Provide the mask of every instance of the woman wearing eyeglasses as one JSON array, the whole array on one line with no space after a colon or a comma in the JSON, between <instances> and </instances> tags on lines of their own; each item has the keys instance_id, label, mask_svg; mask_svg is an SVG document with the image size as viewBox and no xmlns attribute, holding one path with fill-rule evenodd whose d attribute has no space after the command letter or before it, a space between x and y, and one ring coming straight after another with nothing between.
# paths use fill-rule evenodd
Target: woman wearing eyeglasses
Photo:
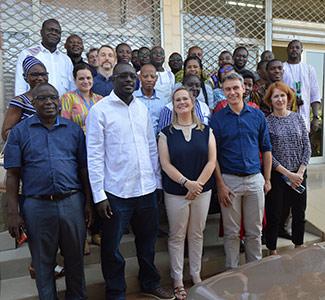
<instances>
[{"instance_id":1,"label":"woman wearing eyeglasses","mask_svg":"<svg viewBox=\"0 0 325 300\"><path fill-rule=\"evenodd\" d=\"M17 96L10 100L8 109L6 112L2 128L1 134L4 141L6 141L10 130L18 123L22 120L34 114L35 110L31 102L32 98L31 92L35 86L41 83L48 83L48 74L46 69L43 63L33 56L29 56L24 59L23 64L23 69L24 71L23 76L26 82L29 84L30 88L26 93Z\"/></svg>"}]
</instances>

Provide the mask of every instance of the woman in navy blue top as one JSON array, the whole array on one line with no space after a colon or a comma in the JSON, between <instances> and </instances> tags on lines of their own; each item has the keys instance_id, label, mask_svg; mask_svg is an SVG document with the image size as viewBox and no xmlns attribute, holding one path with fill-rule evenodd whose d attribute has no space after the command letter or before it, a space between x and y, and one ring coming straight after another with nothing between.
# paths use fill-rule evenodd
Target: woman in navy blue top
<instances>
[{"instance_id":1,"label":"woman in navy blue top","mask_svg":"<svg viewBox=\"0 0 325 300\"><path fill-rule=\"evenodd\" d=\"M201 281L200 273L203 242L203 235L210 202L212 184L211 176L215 168L216 160L216 146L214 136L209 127L201 123L194 112L194 97L186 88L182 87L174 92L172 97L173 107L173 117L172 124L164 128L159 135L158 145L161 165L163 170L163 186L165 197L165 201L170 230L168 244L171 267L171 276L174 282L174 293L177 299L186 299L186 294L183 283L184 242L187 234L188 239L190 274L194 284Z\"/></svg>"}]
</instances>

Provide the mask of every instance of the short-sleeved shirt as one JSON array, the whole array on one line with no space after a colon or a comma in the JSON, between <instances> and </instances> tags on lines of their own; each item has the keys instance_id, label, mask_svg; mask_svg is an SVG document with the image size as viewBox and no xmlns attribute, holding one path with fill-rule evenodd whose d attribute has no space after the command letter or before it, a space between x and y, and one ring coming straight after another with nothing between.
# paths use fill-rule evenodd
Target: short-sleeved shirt
<instances>
[{"instance_id":1,"label":"short-sleeved shirt","mask_svg":"<svg viewBox=\"0 0 325 300\"><path fill-rule=\"evenodd\" d=\"M6 169L17 168L21 168L21 177L23 185L22 191L24 196L30 196L56 194L62 193L73 190L80 190L82 187L79 178L79 170L86 167L87 163L87 159L84 134L80 127L71 121L58 116L55 125L49 129L44 126L36 114L19 123L11 130L5 150L4 166Z\"/></svg>"},{"instance_id":2,"label":"short-sleeved shirt","mask_svg":"<svg viewBox=\"0 0 325 300\"><path fill-rule=\"evenodd\" d=\"M264 114L259 110L245 104L239 115L232 111L229 105L212 116L210 124L214 132L216 139L218 154L218 160L220 167L222 173L229 174L255 174L261 172L260 156L260 152L272 151L270 140L269 132Z\"/></svg>"},{"instance_id":3,"label":"short-sleeved shirt","mask_svg":"<svg viewBox=\"0 0 325 300\"><path fill-rule=\"evenodd\" d=\"M95 93L100 95L104 97L109 95L113 89L113 84L112 77L106 78L101 74L100 73L96 73L98 74L94 77L92 91Z\"/></svg>"}]
</instances>

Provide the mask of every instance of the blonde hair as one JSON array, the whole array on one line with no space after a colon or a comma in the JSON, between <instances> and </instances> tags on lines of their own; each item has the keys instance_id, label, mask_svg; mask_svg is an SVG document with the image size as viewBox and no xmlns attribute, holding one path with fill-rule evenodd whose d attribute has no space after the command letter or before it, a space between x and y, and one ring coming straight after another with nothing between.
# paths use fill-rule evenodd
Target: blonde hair
<instances>
[{"instance_id":1,"label":"blonde hair","mask_svg":"<svg viewBox=\"0 0 325 300\"><path fill-rule=\"evenodd\" d=\"M184 90L188 93L193 105L191 112L191 115L193 123L197 125L197 128L195 129L203 131L204 127L205 127L203 123L200 121L195 112L195 99L192 95L192 94L186 87L182 86L181 86L174 91L172 95L172 102L173 106L172 113L172 123L171 121L170 129L171 131L171 127L175 126L176 125L177 127L177 114L174 108L174 98L176 93L182 90Z\"/></svg>"}]
</instances>

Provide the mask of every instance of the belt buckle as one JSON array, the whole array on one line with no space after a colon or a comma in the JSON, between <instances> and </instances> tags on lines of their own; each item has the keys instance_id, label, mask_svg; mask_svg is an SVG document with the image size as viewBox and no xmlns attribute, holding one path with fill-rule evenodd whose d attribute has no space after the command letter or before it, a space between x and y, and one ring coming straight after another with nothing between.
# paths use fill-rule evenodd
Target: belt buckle
<instances>
[{"instance_id":1,"label":"belt buckle","mask_svg":"<svg viewBox=\"0 0 325 300\"><path fill-rule=\"evenodd\" d=\"M50 195L50 200L53 201L54 200L54 196L52 195Z\"/></svg>"}]
</instances>

